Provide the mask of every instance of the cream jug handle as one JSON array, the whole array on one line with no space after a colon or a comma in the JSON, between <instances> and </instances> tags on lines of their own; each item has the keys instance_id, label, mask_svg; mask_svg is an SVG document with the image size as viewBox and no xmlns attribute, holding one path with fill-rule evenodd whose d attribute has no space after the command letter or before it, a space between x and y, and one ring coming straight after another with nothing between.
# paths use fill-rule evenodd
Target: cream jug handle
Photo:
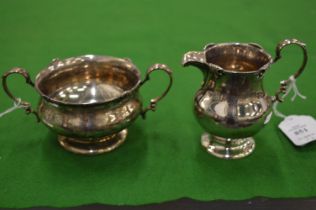
<instances>
[{"instance_id":1,"label":"cream jug handle","mask_svg":"<svg viewBox=\"0 0 316 210\"><path fill-rule=\"evenodd\" d=\"M2 84L4 89L6 93L15 103L19 103L24 110L25 110L26 114L30 114L30 113L34 114L37 118L38 123L40 120L40 119L37 112L34 110L32 108L30 103L25 101L20 101L20 99L14 96L13 95L10 91L7 85L7 77L13 74L18 74L22 75L25 79L27 84L28 84L33 87L34 87L34 84L31 79L28 72L25 70L21 68L14 68L9 71L3 74L2 79Z\"/></svg>"},{"instance_id":2,"label":"cream jug handle","mask_svg":"<svg viewBox=\"0 0 316 210\"><path fill-rule=\"evenodd\" d=\"M172 72L170 68L164 64L154 64L154 65L150 67L147 71L145 78L141 83L141 85L142 85L150 79L150 75L153 71L160 70L164 71L169 77L169 83L166 90L159 96L155 98L150 100L150 102L149 106L148 106L142 110L141 114L144 119L145 119L147 111L152 110L150 111L155 111L157 103L163 98L165 97L165 96L169 91L172 85L173 81Z\"/></svg>"},{"instance_id":3,"label":"cream jug handle","mask_svg":"<svg viewBox=\"0 0 316 210\"><path fill-rule=\"evenodd\" d=\"M276 50L276 56L274 59L274 63L277 61L281 58L281 52L284 47L292 44L297 45L302 48L303 54L303 61L300 67L295 73L296 74L293 75L295 80L297 78L300 76L304 69L306 65L308 58L306 48L306 44L296 39L287 39L283 41L282 41L277 45ZM279 102L283 102L281 95L282 94L286 93L288 86L289 82L290 84L290 79L288 79L280 82L280 87L278 91L277 91L275 95L274 102L278 101Z\"/></svg>"}]
</instances>

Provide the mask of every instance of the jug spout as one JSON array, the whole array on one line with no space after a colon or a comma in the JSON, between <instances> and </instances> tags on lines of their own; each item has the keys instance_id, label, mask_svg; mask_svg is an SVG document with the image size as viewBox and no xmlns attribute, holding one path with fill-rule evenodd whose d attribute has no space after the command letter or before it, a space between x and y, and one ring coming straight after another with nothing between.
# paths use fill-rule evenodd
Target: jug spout
<instances>
[{"instance_id":1,"label":"jug spout","mask_svg":"<svg viewBox=\"0 0 316 210\"><path fill-rule=\"evenodd\" d=\"M205 53L204 52L190 51L185 54L182 61L182 65L185 67L191 65L192 65L198 68L204 72L209 70L209 66L206 61L205 57Z\"/></svg>"}]
</instances>

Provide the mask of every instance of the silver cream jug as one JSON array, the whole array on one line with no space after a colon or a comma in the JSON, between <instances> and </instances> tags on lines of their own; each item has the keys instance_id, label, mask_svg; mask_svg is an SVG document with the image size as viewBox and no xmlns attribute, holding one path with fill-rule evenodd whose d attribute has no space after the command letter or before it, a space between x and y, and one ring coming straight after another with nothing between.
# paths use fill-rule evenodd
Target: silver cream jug
<instances>
[{"instance_id":1,"label":"silver cream jug","mask_svg":"<svg viewBox=\"0 0 316 210\"><path fill-rule=\"evenodd\" d=\"M298 45L303 51L304 56L302 65L292 77L296 78L301 74L305 67L307 60L307 55L305 44L296 39L286 39L278 44L276 48L276 57L273 59L260 45L253 43L231 43L209 44L200 52L192 51L185 54L182 62L183 66L193 65L200 69L204 75L204 81L201 87L196 93L194 101L194 109L195 115L199 123L206 131L201 138L201 142L208 152L220 158L227 159L235 159L244 157L252 153L255 147L255 142L253 137L270 119L272 112L272 104L278 101L282 103L282 96L286 91L290 81L289 79L280 82L280 88L274 96L267 95L263 87L263 78L265 73L271 65L281 58L281 52L284 47L290 45Z\"/></svg>"}]
</instances>

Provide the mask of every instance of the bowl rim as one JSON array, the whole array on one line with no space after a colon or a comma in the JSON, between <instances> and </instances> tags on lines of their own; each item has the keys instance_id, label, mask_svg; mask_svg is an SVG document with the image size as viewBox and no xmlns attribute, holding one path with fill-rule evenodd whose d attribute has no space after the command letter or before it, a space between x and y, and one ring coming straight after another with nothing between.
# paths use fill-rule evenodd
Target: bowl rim
<instances>
[{"instance_id":1,"label":"bowl rim","mask_svg":"<svg viewBox=\"0 0 316 210\"><path fill-rule=\"evenodd\" d=\"M100 55L87 54L87 55L78 56L66 58L62 60L58 59L53 59L49 66L41 70L37 75L35 81L35 88L42 98L54 104L70 106L88 106L103 105L107 103L123 99L124 98L132 93L138 89L141 83L141 76L140 72L136 66L132 62L129 58L119 58L110 56ZM52 98L43 92L39 86L43 79L47 77L51 72L59 70L60 68L64 68L68 66L74 65L78 65L85 62L91 62L104 63L113 62L119 65L123 68L125 68L132 72L137 77L137 82L129 89L122 92L119 96L106 100L94 102L80 103L65 102Z\"/></svg>"}]
</instances>

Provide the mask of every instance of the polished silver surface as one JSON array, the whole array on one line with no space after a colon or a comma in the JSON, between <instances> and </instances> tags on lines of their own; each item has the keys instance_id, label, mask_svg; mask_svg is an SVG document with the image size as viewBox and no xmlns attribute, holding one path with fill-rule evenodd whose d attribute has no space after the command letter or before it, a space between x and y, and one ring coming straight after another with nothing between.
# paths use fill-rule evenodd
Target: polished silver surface
<instances>
[{"instance_id":1,"label":"polished silver surface","mask_svg":"<svg viewBox=\"0 0 316 210\"><path fill-rule=\"evenodd\" d=\"M150 110L155 111L157 104L168 92L172 84L172 72L165 64L155 64L148 69L144 80L141 80L140 73L133 63L128 59L124 59L105 56L86 55L62 60L56 59L36 76L35 85L31 80L29 74L23 69L19 68L15 68L7 72L3 76L3 87L8 96L15 101L19 100L12 95L7 86L7 76L14 74L19 74L23 76L28 84L35 88L41 97L38 105L37 110L33 110L30 103L23 101L21 102L27 113L34 113L37 117L42 122L53 131L57 133L59 142L63 147L69 151L80 154L97 154L107 152L114 149L124 142L127 135L127 128L134 122L139 115L145 117L145 113ZM144 108L139 92L140 87L149 80L149 76L152 72L158 70L162 70L168 75L169 81L167 88L162 95L150 100L150 105Z\"/></svg>"},{"instance_id":2,"label":"polished silver surface","mask_svg":"<svg viewBox=\"0 0 316 210\"><path fill-rule=\"evenodd\" d=\"M113 99L121 95L124 91L124 90L117 86L107 85L109 84L103 84L97 81L90 81L86 83L74 85L75 84L66 85L50 95L50 97L58 101L64 102L68 102L76 104L88 104L100 101L105 101Z\"/></svg>"},{"instance_id":3,"label":"polished silver surface","mask_svg":"<svg viewBox=\"0 0 316 210\"><path fill-rule=\"evenodd\" d=\"M228 159L235 159L244 157L252 153L255 147L253 137L258 131L260 131L270 118L272 103L280 98L280 94L284 93L287 87L287 82L282 81L280 89L275 96L268 96L265 92L263 86L263 79L265 71L276 61L280 58L280 53L282 48L290 44L294 44L299 46L303 49L304 55L303 64L295 74L297 78L301 74L307 61L307 54L304 44L295 39L287 40L278 43L275 60L267 53L266 53L260 45L253 43L232 43L210 44L206 46L202 52L191 51L185 54L183 60L183 66L193 65L197 67L204 73L204 81L201 88L196 92L194 103L194 109L197 119L200 124L210 135L202 135L202 142L208 142L208 146L203 145L210 153L218 157Z\"/></svg>"}]
</instances>

